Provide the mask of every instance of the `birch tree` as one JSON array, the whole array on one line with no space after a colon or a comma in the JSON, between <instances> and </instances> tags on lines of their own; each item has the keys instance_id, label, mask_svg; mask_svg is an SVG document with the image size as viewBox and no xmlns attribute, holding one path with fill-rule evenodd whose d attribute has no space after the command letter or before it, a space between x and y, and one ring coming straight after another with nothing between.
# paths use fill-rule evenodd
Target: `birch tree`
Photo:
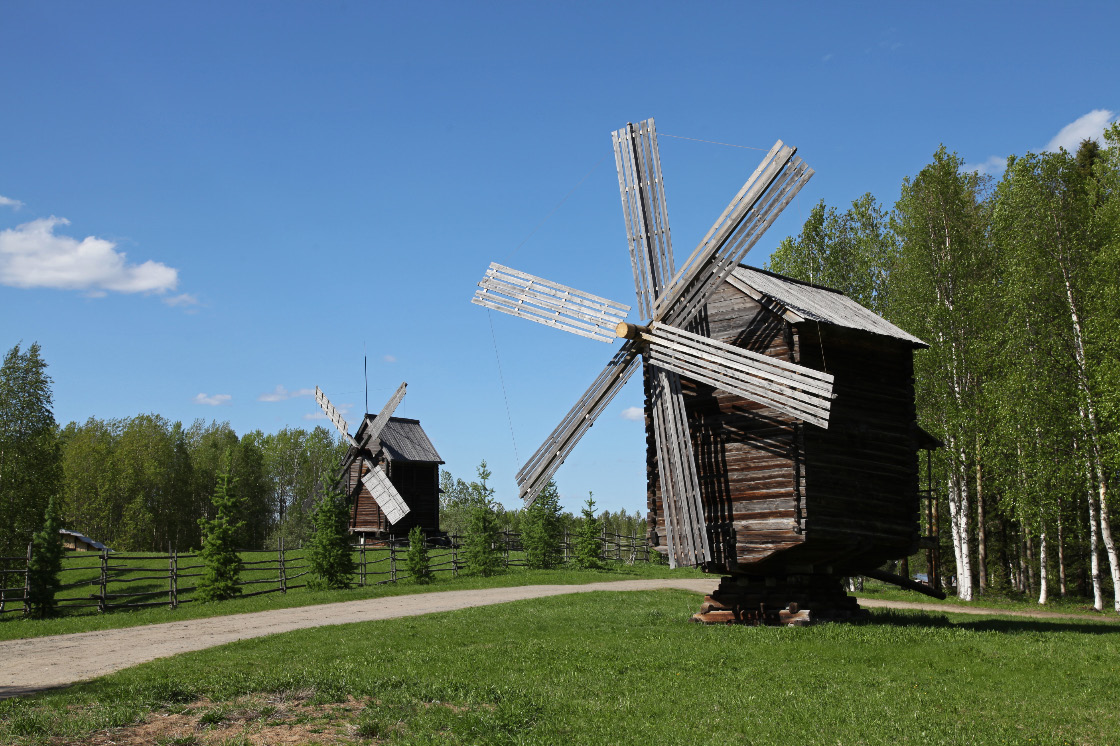
<instances>
[{"instance_id":1,"label":"birch tree","mask_svg":"<svg viewBox=\"0 0 1120 746\"><path fill-rule=\"evenodd\" d=\"M939 435L946 444L946 477L958 596L965 600L973 597L970 533L969 449L976 441L976 414L986 353L982 345L984 326L990 323L985 302L989 293L991 269L983 178L975 173L962 173L962 160L942 146L916 177L904 180L892 225L901 242L898 263L891 274L889 311L894 321L932 346L915 359L916 394L919 416L927 430Z\"/></svg>"}]
</instances>

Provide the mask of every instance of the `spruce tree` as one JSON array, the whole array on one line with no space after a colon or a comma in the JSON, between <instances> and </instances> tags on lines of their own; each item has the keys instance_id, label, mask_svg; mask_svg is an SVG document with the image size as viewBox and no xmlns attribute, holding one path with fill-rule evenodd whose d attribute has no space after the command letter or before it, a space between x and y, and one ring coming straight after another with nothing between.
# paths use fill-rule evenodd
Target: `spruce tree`
<instances>
[{"instance_id":1,"label":"spruce tree","mask_svg":"<svg viewBox=\"0 0 1120 746\"><path fill-rule=\"evenodd\" d=\"M202 550L198 553L205 565L198 587L198 600L205 602L230 599L242 592L238 584L242 565L235 544L236 537L243 527L244 522L236 520L239 510L238 502L230 475L224 472L218 475L214 493L211 500L214 511L213 519L198 519L203 535Z\"/></svg>"},{"instance_id":2,"label":"spruce tree","mask_svg":"<svg viewBox=\"0 0 1120 746\"><path fill-rule=\"evenodd\" d=\"M34 618L44 618L52 615L57 607L55 596L60 586L59 575L61 568L64 549L60 533L61 523L55 504L55 499L51 498L48 504L42 529L34 534L32 540L31 557L27 567L29 595L27 601L27 607Z\"/></svg>"},{"instance_id":3,"label":"spruce tree","mask_svg":"<svg viewBox=\"0 0 1120 746\"><path fill-rule=\"evenodd\" d=\"M561 549L562 529L558 490L554 482L550 480L538 495L532 505L525 509L521 524L521 543L525 552L526 564L530 569L547 569L556 567L560 564L562 557Z\"/></svg>"},{"instance_id":4,"label":"spruce tree","mask_svg":"<svg viewBox=\"0 0 1120 746\"><path fill-rule=\"evenodd\" d=\"M577 531L574 550L576 564L582 569L601 569L603 565L600 557L601 549L600 522L594 511L595 503L593 499L593 493L589 492L589 497L581 511L583 520Z\"/></svg>"},{"instance_id":5,"label":"spruce tree","mask_svg":"<svg viewBox=\"0 0 1120 746\"><path fill-rule=\"evenodd\" d=\"M500 530L493 503L493 489L488 486L488 481L491 474L484 459L478 468L479 481L470 484L471 502L468 516L465 552L468 573L486 576L496 574L500 568L498 545L501 540Z\"/></svg>"},{"instance_id":6,"label":"spruce tree","mask_svg":"<svg viewBox=\"0 0 1120 746\"><path fill-rule=\"evenodd\" d=\"M409 546L406 558L406 564L408 572L413 581L420 584L425 584L433 581L433 574L430 568L426 539L420 527L415 525L409 532Z\"/></svg>"},{"instance_id":7,"label":"spruce tree","mask_svg":"<svg viewBox=\"0 0 1120 746\"><path fill-rule=\"evenodd\" d=\"M349 512L346 496L334 489L327 489L317 505L313 517L314 533L309 544L308 559L309 567L314 577L308 585L314 589L340 589L350 587L355 565L347 531Z\"/></svg>"}]
</instances>

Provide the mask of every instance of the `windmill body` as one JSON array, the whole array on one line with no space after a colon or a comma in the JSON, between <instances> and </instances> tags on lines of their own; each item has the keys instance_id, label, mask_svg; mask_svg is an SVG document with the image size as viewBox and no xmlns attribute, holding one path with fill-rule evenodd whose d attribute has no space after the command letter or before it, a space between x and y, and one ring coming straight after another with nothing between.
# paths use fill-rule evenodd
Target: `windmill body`
<instances>
[{"instance_id":1,"label":"windmill body","mask_svg":"<svg viewBox=\"0 0 1120 746\"><path fill-rule=\"evenodd\" d=\"M375 441L371 440L359 457L353 459L344 476L344 486L350 498L350 531L366 541L394 536L403 537L416 525L430 538L439 534L439 467L444 463L417 419L390 417ZM384 488L384 479L390 483L408 509L406 514L398 516L380 505L377 496ZM360 443L376 417L367 413L354 438ZM362 479L372 473L377 479L370 488L370 479Z\"/></svg>"},{"instance_id":2,"label":"windmill body","mask_svg":"<svg viewBox=\"0 0 1120 746\"><path fill-rule=\"evenodd\" d=\"M807 622L810 607L818 618L843 618L859 608L841 589L839 576L909 554L916 546L918 523L917 443L911 353L925 344L838 293L740 265L742 261L813 173L787 145L777 142L684 262L675 264L653 119L615 132L613 138L636 292L639 323L624 322L627 306L492 263L472 301L479 305L608 343L611 324L623 344L517 476L522 495L529 504L629 377L641 367L645 393L650 541L673 565L685 564L729 574L702 607L699 622Z\"/></svg>"}]
</instances>

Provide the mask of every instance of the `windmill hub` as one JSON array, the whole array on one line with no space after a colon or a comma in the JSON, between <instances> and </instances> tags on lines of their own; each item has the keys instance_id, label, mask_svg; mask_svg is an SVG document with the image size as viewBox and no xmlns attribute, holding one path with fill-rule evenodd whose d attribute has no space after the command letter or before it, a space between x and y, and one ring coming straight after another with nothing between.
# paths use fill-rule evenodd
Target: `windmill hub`
<instances>
[{"instance_id":1,"label":"windmill hub","mask_svg":"<svg viewBox=\"0 0 1120 746\"><path fill-rule=\"evenodd\" d=\"M624 321L617 324L615 331L616 337L634 340L638 340L643 335L648 335L651 331L649 327L630 323Z\"/></svg>"}]
</instances>

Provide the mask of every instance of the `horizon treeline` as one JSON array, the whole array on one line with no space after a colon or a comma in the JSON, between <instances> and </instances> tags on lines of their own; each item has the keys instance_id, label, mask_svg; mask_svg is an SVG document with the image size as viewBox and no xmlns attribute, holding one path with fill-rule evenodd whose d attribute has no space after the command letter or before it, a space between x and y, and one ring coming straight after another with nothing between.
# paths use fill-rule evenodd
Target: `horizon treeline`
<instances>
[{"instance_id":1,"label":"horizon treeline","mask_svg":"<svg viewBox=\"0 0 1120 746\"><path fill-rule=\"evenodd\" d=\"M990 588L1037 594L1043 603L1050 592L1091 596L1099 610L1107 592L1120 612L1120 568L1111 532L1120 452L1120 124L1111 125L1103 147L1088 139L1076 150L1012 156L999 179L966 170L961 159L942 146L916 176L904 178L898 198L890 211L867 193L842 210L819 202L798 235L783 240L765 268L841 291L931 345L915 353L915 385L919 425L946 445L934 453L934 489L941 499L942 573L966 600ZM910 564L925 568L921 553Z\"/></svg>"}]
</instances>

